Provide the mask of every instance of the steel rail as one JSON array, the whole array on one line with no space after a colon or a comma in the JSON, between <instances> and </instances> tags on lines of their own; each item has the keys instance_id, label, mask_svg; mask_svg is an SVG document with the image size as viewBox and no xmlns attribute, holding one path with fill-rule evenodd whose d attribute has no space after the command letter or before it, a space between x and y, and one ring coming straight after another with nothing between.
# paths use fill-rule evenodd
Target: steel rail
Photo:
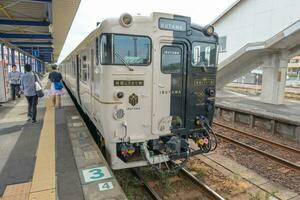
<instances>
[{"instance_id":1,"label":"steel rail","mask_svg":"<svg viewBox=\"0 0 300 200\"><path fill-rule=\"evenodd\" d=\"M281 144L277 142L271 141L265 138L251 134L247 132L240 130L237 129L223 124L217 122L213 122L213 124L235 131L244 135L248 137L251 137L261 141L269 144L275 146L277 146L286 150L291 151L295 153L296 153L300 154L300 150L299 150L295 148L289 147Z\"/></svg>"},{"instance_id":2,"label":"steel rail","mask_svg":"<svg viewBox=\"0 0 300 200\"><path fill-rule=\"evenodd\" d=\"M300 166L298 165L281 158L271 154L265 152L249 145L243 143L235 140L231 138L218 133L216 133L217 136L232 143L236 144L240 146L255 152L269 158L274 160L280 163L288 166L294 168L292 169L299 170L300 172Z\"/></svg>"},{"instance_id":3,"label":"steel rail","mask_svg":"<svg viewBox=\"0 0 300 200\"><path fill-rule=\"evenodd\" d=\"M184 168L181 168L181 172L188 177L195 183L211 197L216 200L226 200L216 192L203 182L201 181L196 177Z\"/></svg>"},{"instance_id":4,"label":"steel rail","mask_svg":"<svg viewBox=\"0 0 300 200\"><path fill-rule=\"evenodd\" d=\"M162 198L158 195L159 194L152 189L154 188L151 188L151 187L143 178L138 169L134 168L131 169L133 173L142 183L144 187L147 191L152 197L153 199L158 200L162 200Z\"/></svg>"}]
</instances>

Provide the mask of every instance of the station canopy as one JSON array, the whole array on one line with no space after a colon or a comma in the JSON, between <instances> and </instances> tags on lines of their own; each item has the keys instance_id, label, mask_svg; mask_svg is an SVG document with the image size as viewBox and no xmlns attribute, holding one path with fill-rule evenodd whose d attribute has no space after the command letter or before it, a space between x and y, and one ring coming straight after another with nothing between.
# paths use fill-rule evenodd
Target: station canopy
<instances>
[{"instance_id":1,"label":"station canopy","mask_svg":"<svg viewBox=\"0 0 300 200\"><path fill-rule=\"evenodd\" d=\"M16 46L21 49L26 51L36 57L45 62L56 62L60 54L62 48L75 15L80 3L80 0L0 0L0 38Z\"/></svg>"}]
</instances>

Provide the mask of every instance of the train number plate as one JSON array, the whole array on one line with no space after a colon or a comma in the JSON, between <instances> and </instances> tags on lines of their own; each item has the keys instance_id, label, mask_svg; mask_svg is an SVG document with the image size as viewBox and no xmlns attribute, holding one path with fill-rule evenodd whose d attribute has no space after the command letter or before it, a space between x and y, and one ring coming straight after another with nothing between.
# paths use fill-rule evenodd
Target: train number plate
<instances>
[{"instance_id":1,"label":"train number plate","mask_svg":"<svg viewBox=\"0 0 300 200\"><path fill-rule=\"evenodd\" d=\"M114 80L114 86L144 86L144 80Z\"/></svg>"}]
</instances>

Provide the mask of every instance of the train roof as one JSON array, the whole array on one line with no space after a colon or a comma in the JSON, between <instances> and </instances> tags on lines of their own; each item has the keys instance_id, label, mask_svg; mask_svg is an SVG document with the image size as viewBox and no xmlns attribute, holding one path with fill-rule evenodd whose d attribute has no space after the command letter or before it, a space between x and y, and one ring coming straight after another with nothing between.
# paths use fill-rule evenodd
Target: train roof
<instances>
[{"instance_id":1,"label":"train roof","mask_svg":"<svg viewBox=\"0 0 300 200\"><path fill-rule=\"evenodd\" d=\"M94 39L100 32L107 33L113 33L117 31L113 31L118 28L123 27L120 23L120 18L109 18L104 20L81 42L62 62L62 63L65 61L70 59L73 54L74 54L80 49L89 44L90 40ZM180 17L188 19L190 22L190 17L172 14L166 13L157 12L153 12L148 16L142 16L140 15L132 16L135 24L142 23L153 23L153 21L161 17L173 19L176 17ZM194 29L201 31L205 31L206 27L193 23L191 23L191 28ZM218 34L214 33L215 37L216 36Z\"/></svg>"}]
</instances>

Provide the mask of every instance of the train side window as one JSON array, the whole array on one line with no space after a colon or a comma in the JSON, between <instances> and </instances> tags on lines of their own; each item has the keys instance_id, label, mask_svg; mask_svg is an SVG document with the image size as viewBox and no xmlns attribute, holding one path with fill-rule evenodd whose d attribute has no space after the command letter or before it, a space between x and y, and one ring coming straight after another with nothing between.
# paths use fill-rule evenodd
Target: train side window
<instances>
[{"instance_id":1,"label":"train side window","mask_svg":"<svg viewBox=\"0 0 300 200\"><path fill-rule=\"evenodd\" d=\"M216 65L216 44L206 43L194 42L192 46L192 66L195 67L215 67Z\"/></svg>"},{"instance_id":2,"label":"train side window","mask_svg":"<svg viewBox=\"0 0 300 200\"><path fill-rule=\"evenodd\" d=\"M72 62L72 70L71 68L72 76L75 77L76 75L76 67L74 59ZM71 73L70 72L70 74L71 74Z\"/></svg>"},{"instance_id":3,"label":"train side window","mask_svg":"<svg viewBox=\"0 0 300 200\"><path fill-rule=\"evenodd\" d=\"M112 50L112 43L111 41L112 35L107 35L105 34L101 36L101 42L100 40L101 45L100 46L101 57L100 61L101 59L101 64L111 64L112 62L112 58L111 54Z\"/></svg>"},{"instance_id":4,"label":"train side window","mask_svg":"<svg viewBox=\"0 0 300 200\"><path fill-rule=\"evenodd\" d=\"M182 50L180 47L176 46L163 46L161 50L161 69L162 73L169 74L180 73L182 69Z\"/></svg>"},{"instance_id":5,"label":"train side window","mask_svg":"<svg viewBox=\"0 0 300 200\"><path fill-rule=\"evenodd\" d=\"M96 41L96 48L95 53L96 55L95 54L96 58L96 65L99 65L99 40L97 36Z\"/></svg>"},{"instance_id":6,"label":"train side window","mask_svg":"<svg viewBox=\"0 0 300 200\"><path fill-rule=\"evenodd\" d=\"M82 58L82 62L81 73L81 79L83 82L87 82L88 78L88 72L89 68L88 70L87 56L85 54Z\"/></svg>"}]
</instances>

